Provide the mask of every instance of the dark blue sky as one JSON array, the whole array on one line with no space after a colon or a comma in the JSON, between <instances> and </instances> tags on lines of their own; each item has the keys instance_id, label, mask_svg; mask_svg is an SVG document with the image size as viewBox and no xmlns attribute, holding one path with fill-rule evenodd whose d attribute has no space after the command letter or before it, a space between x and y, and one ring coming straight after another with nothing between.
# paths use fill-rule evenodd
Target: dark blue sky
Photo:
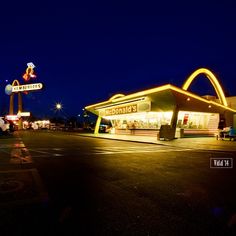
<instances>
[{"instance_id":1,"label":"dark blue sky","mask_svg":"<svg viewBox=\"0 0 236 236\"><path fill-rule=\"evenodd\" d=\"M117 93L130 93L168 83L181 86L187 77L197 68L204 67L211 69L217 75L227 94L236 96L236 65L235 61L236 47L236 4L232 1L206 1L188 1L188 3L179 1L111 1L107 2L97 1L73 1L54 2L32 1L27 3L14 3L2 4L0 10L0 27L1 31L0 44L0 111L9 104L9 98L4 92L5 80L12 82L16 78L22 82L22 75L25 71L27 62L32 61L36 66L35 71L38 78L34 81L44 83L45 89L40 92L35 92L24 96L24 110L33 112L36 116L53 115L53 109L56 102L61 102L65 113L69 115L78 115L84 106L105 100ZM192 91L202 94L208 94L213 92L209 83L204 77L200 77L191 86Z\"/></svg>"}]
</instances>

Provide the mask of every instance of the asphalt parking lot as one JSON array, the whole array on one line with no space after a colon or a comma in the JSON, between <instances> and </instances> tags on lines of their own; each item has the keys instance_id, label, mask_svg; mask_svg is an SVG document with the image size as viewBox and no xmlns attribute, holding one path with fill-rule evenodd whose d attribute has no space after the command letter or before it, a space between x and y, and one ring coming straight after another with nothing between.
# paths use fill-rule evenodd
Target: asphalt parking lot
<instances>
[{"instance_id":1,"label":"asphalt parking lot","mask_svg":"<svg viewBox=\"0 0 236 236\"><path fill-rule=\"evenodd\" d=\"M1 235L32 235L32 227L36 235L50 233L54 234L73 235L85 234L90 235L234 235L236 222L236 192L234 186L236 186L236 175L235 168L211 168L210 158L231 158L234 165L236 156L235 142L230 141L219 142L213 138L176 140L166 143L146 143L136 140L123 141L107 139L99 137L95 138L82 136L73 133L53 132L27 132L14 133L14 136L0 139L1 171L0 178L9 181L4 185L2 181L0 194L3 210L1 216Z\"/></svg>"}]
</instances>

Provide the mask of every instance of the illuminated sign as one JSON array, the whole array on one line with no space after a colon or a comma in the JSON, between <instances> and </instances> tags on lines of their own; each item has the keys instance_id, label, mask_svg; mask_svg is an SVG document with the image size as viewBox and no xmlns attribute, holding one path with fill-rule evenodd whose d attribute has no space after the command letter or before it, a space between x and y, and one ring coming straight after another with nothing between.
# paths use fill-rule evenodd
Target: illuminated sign
<instances>
[{"instance_id":1,"label":"illuminated sign","mask_svg":"<svg viewBox=\"0 0 236 236\"><path fill-rule=\"evenodd\" d=\"M27 63L27 68L25 74L23 75L23 79L26 81L28 81L32 78L36 78L36 76L34 72L35 65L31 62Z\"/></svg>"},{"instance_id":2,"label":"illuminated sign","mask_svg":"<svg viewBox=\"0 0 236 236\"><path fill-rule=\"evenodd\" d=\"M20 118L21 117L29 117L30 116L30 112L18 112L17 116Z\"/></svg>"},{"instance_id":3,"label":"illuminated sign","mask_svg":"<svg viewBox=\"0 0 236 236\"><path fill-rule=\"evenodd\" d=\"M19 120L19 117L16 115L7 115L6 118L8 120L15 121Z\"/></svg>"},{"instance_id":4,"label":"illuminated sign","mask_svg":"<svg viewBox=\"0 0 236 236\"><path fill-rule=\"evenodd\" d=\"M105 109L105 115L107 116L114 115L127 114L132 113L136 113L137 111L137 104L132 104L134 105L122 106L113 108Z\"/></svg>"},{"instance_id":5,"label":"illuminated sign","mask_svg":"<svg viewBox=\"0 0 236 236\"><path fill-rule=\"evenodd\" d=\"M43 84L41 83L36 83L34 84L28 84L22 85L12 86L12 92L19 92L28 91L39 90L43 88Z\"/></svg>"},{"instance_id":6,"label":"illuminated sign","mask_svg":"<svg viewBox=\"0 0 236 236\"><path fill-rule=\"evenodd\" d=\"M122 105L113 106L115 105L105 108L107 109L99 109L99 115L103 117L106 116L120 115L124 114L128 114L142 112L149 112L151 109L151 103L150 101L146 101L144 102L134 103L130 103L126 105L120 106Z\"/></svg>"}]
</instances>

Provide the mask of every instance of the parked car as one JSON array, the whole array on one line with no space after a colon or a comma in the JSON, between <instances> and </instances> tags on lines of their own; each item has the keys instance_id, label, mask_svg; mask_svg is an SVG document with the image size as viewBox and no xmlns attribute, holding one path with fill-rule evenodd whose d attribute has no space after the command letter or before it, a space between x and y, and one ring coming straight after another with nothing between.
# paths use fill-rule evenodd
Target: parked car
<instances>
[{"instance_id":1,"label":"parked car","mask_svg":"<svg viewBox=\"0 0 236 236\"><path fill-rule=\"evenodd\" d=\"M9 133L10 131L10 124L5 118L1 117L0 118L0 134Z\"/></svg>"},{"instance_id":2,"label":"parked car","mask_svg":"<svg viewBox=\"0 0 236 236\"><path fill-rule=\"evenodd\" d=\"M16 130L18 129L14 122L10 120L8 120L9 124L9 129L10 133L12 133Z\"/></svg>"},{"instance_id":3,"label":"parked car","mask_svg":"<svg viewBox=\"0 0 236 236\"><path fill-rule=\"evenodd\" d=\"M99 132L102 133L109 133L111 128L109 125L107 125L101 124L99 128Z\"/></svg>"}]
</instances>

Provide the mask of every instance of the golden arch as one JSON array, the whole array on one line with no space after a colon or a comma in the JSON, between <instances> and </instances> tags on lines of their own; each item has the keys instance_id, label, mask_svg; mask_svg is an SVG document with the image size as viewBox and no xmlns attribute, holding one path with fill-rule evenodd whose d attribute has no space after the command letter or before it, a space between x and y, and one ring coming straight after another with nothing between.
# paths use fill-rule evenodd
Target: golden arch
<instances>
[{"instance_id":1,"label":"golden arch","mask_svg":"<svg viewBox=\"0 0 236 236\"><path fill-rule=\"evenodd\" d=\"M124 94L117 94L113 96L108 100L111 101L115 99L118 98L125 96Z\"/></svg>"},{"instance_id":2,"label":"golden arch","mask_svg":"<svg viewBox=\"0 0 236 236\"><path fill-rule=\"evenodd\" d=\"M14 80L12 84L12 86L17 86L15 85L19 86L20 84L18 80Z\"/></svg>"},{"instance_id":3,"label":"golden arch","mask_svg":"<svg viewBox=\"0 0 236 236\"><path fill-rule=\"evenodd\" d=\"M198 69L191 74L185 82L182 87L182 89L187 90L194 79L200 74L205 74L210 81L215 90L218 97L220 101L220 103L224 105L224 106L228 106L224 93L221 86L220 85L215 75L209 70L205 68L202 68Z\"/></svg>"},{"instance_id":4,"label":"golden arch","mask_svg":"<svg viewBox=\"0 0 236 236\"><path fill-rule=\"evenodd\" d=\"M9 114L12 115L14 114L14 94L13 92L10 96L10 103L9 110ZM18 92L18 112L22 112L22 97L21 92ZM18 80L14 80L12 84L12 86L19 86L20 84Z\"/></svg>"}]
</instances>

